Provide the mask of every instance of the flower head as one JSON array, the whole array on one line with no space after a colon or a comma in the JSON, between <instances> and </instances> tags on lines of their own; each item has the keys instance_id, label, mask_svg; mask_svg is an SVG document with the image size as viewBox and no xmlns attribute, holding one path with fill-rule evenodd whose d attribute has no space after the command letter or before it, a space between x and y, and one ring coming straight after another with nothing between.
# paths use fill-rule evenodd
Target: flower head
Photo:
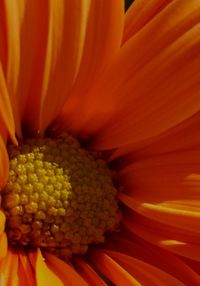
<instances>
[{"instance_id":1,"label":"flower head","mask_svg":"<svg viewBox=\"0 0 200 286\"><path fill-rule=\"evenodd\" d=\"M124 1L35 0L23 1L13 1L1 0L0 5L0 176L1 198L0 223L0 284L7 285L106 285L112 283L118 285L200 285L199 225L200 217L199 170L200 150L199 124L200 96L200 53L200 2L196 0L136 0L128 10L124 13Z\"/></svg>"}]
</instances>

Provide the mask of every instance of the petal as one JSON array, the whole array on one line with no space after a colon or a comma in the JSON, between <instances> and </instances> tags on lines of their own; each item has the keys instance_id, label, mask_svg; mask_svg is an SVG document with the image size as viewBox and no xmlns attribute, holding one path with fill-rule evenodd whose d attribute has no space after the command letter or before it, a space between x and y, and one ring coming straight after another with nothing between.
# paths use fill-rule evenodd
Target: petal
<instances>
[{"instance_id":1,"label":"petal","mask_svg":"<svg viewBox=\"0 0 200 286\"><path fill-rule=\"evenodd\" d=\"M139 286L143 285L139 283L139 282L114 260L106 254L97 250L90 255L90 259L95 267L106 277L108 277L113 283L117 285L135 286Z\"/></svg>"},{"instance_id":2,"label":"petal","mask_svg":"<svg viewBox=\"0 0 200 286\"><path fill-rule=\"evenodd\" d=\"M45 60L44 75L41 92L39 128L42 133L45 129L58 114L64 103L71 89L78 72L79 67L84 44L85 30L88 18L89 5L90 1L52 1L49 10L49 22L46 57Z\"/></svg>"},{"instance_id":3,"label":"petal","mask_svg":"<svg viewBox=\"0 0 200 286\"><path fill-rule=\"evenodd\" d=\"M58 277L63 281L63 285L70 286L74 285L81 286L87 286L89 285L70 265L57 258L56 256L46 253L45 258L46 256L46 262L49 268L54 272L55 272Z\"/></svg>"},{"instance_id":4,"label":"petal","mask_svg":"<svg viewBox=\"0 0 200 286\"><path fill-rule=\"evenodd\" d=\"M174 285L181 286L186 285L167 273L153 266L142 261L121 253L113 251L108 251L110 252L107 252L112 259L113 259L118 263L127 271L136 278L138 282L142 285L155 286L160 285Z\"/></svg>"},{"instance_id":5,"label":"petal","mask_svg":"<svg viewBox=\"0 0 200 286\"><path fill-rule=\"evenodd\" d=\"M101 71L111 60L119 50L121 43L124 20L124 1L121 0L117 1L112 0L108 1L90 1L87 20L87 24L85 33L83 53L82 56L79 72L69 100L67 100L62 113L59 118L57 124L59 129L68 128L74 130L79 124L79 113L82 109L82 105L87 98L87 94L93 84L98 78Z\"/></svg>"},{"instance_id":6,"label":"petal","mask_svg":"<svg viewBox=\"0 0 200 286\"><path fill-rule=\"evenodd\" d=\"M0 237L0 261L5 257L7 253L8 247L7 235L4 233L2 233Z\"/></svg>"},{"instance_id":7,"label":"petal","mask_svg":"<svg viewBox=\"0 0 200 286\"><path fill-rule=\"evenodd\" d=\"M184 150L196 148L200 145L200 134L195 130L198 130L200 123L200 111L198 113L183 122L174 128L171 129L163 135L155 137L154 139L149 142L145 140L144 144L130 144L118 149L112 153L112 160L118 157L123 156L124 163L130 163L134 161L138 158L148 157L154 155L166 153L179 150Z\"/></svg>"},{"instance_id":8,"label":"petal","mask_svg":"<svg viewBox=\"0 0 200 286\"><path fill-rule=\"evenodd\" d=\"M18 88L18 101L20 101L20 110L21 116L24 120L23 124L31 130L38 129L39 121L39 114L41 94L41 90L44 76L45 58L47 50L47 38L48 32L49 12L49 6L51 1L34 1L25 1L23 20L21 26L20 44L21 46L20 52L21 52L20 70L20 74Z\"/></svg>"},{"instance_id":9,"label":"petal","mask_svg":"<svg viewBox=\"0 0 200 286\"><path fill-rule=\"evenodd\" d=\"M126 13L125 18L125 24L123 38L123 43L124 43L134 35L141 29L146 25L161 11L170 3L174 0L152 0L148 1L142 0L138 0L140 1L134 1L132 5L131 5Z\"/></svg>"},{"instance_id":10,"label":"petal","mask_svg":"<svg viewBox=\"0 0 200 286\"><path fill-rule=\"evenodd\" d=\"M0 235L4 232L5 226L6 217L5 216L2 210L0 210Z\"/></svg>"},{"instance_id":11,"label":"petal","mask_svg":"<svg viewBox=\"0 0 200 286\"><path fill-rule=\"evenodd\" d=\"M78 273L87 281L89 285L100 286L105 286L107 285L100 277L92 268L84 259L80 258L76 258L75 261L73 259L73 265L74 263Z\"/></svg>"},{"instance_id":12,"label":"petal","mask_svg":"<svg viewBox=\"0 0 200 286\"><path fill-rule=\"evenodd\" d=\"M20 62L20 17L19 13L18 4L16 0L14 3L10 0L4 0L1 4L1 8L3 13L4 13L3 17L4 23L2 23L4 26L4 31L5 33L4 38L6 41L5 46L6 44L6 58L5 53L1 56L4 58L3 64L5 68L4 72L5 74L5 78L8 91L12 107L14 117L15 121L15 127L17 132L20 133L20 128L19 103L17 100L16 95L18 82ZM12 124L12 121L9 122Z\"/></svg>"},{"instance_id":13,"label":"petal","mask_svg":"<svg viewBox=\"0 0 200 286\"><path fill-rule=\"evenodd\" d=\"M36 282L37 286L50 285L60 286L64 286L64 284L54 272L47 266L43 257L39 249L36 249L38 250L32 252L30 255L31 260L32 264L35 269L36 278Z\"/></svg>"},{"instance_id":14,"label":"petal","mask_svg":"<svg viewBox=\"0 0 200 286\"><path fill-rule=\"evenodd\" d=\"M35 131L40 130L42 133L58 113L63 105L71 90L75 79L77 77L80 65L84 67L84 71L81 76L79 75L80 80L86 82L85 71L86 65L91 68L96 68L103 59L107 57L107 49L104 49L105 45L102 36L103 34L100 28L100 34L96 31L97 23L101 28L101 20L103 25L105 35L105 29L107 23L105 15L110 14L107 10L102 8L104 1L99 1L94 3L90 1L50 1L47 6L45 3L42 8L40 1L33 1L32 6L31 17L28 24L35 30L37 36L31 41L34 48L34 53L31 57L32 63L31 69L32 73L31 81L29 81L29 99L26 106L24 122ZM93 53L93 63L90 62L91 54L90 54L94 47L94 43L98 45L98 50ZM39 18L35 26L31 25L34 19ZM110 49L113 44L112 39L116 37L114 32L109 47ZM88 76L92 77L93 69ZM43 27L43 31L40 31L41 24ZM95 42L94 34L98 42ZM40 3L40 10L37 7ZM97 56L95 61L94 55ZM88 62L88 54L90 56ZM38 57L40 59L35 61ZM123 1L119 1L121 4Z\"/></svg>"},{"instance_id":15,"label":"petal","mask_svg":"<svg viewBox=\"0 0 200 286\"><path fill-rule=\"evenodd\" d=\"M7 285L18 286L18 282L19 282L17 273L18 267L18 255L9 250L6 256L1 260L0 265L0 278L2 282L3 285Z\"/></svg>"},{"instance_id":16,"label":"petal","mask_svg":"<svg viewBox=\"0 0 200 286\"><path fill-rule=\"evenodd\" d=\"M20 282L20 286L28 286L26 285L34 286L36 285L35 280L34 274L27 256L26 253L20 252L19 255L19 265L18 274Z\"/></svg>"},{"instance_id":17,"label":"petal","mask_svg":"<svg viewBox=\"0 0 200 286\"><path fill-rule=\"evenodd\" d=\"M21 87L20 91L27 100L24 109L24 124L36 132L39 129L43 130L51 121L58 112L63 104L74 81L80 64L80 60L82 52L89 1L64 1L54 1L44 2L41 6L41 1L29 1L26 5L26 10L22 36L22 60L21 77L20 81Z\"/></svg>"},{"instance_id":18,"label":"petal","mask_svg":"<svg viewBox=\"0 0 200 286\"><path fill-rule=\"evenodd\" d=\"M3 73L1 63L0 64L0 95L1 93L0 100L0 122L4 123L3 124L3 130L6 129L10 136L13 142L16 143L15 132L15 127L14 122L11 105L10 102L8 92L6 85L5 79Z\"/></svg>"},{"instance_id":19,"label":"petal","mask_svg":"<svg viewBox=\"0 0 200 286\"><path fill-rule=\"evenodd\" d=\"M98 82L94 85L90 93L82 106L82 110L79 113L79 129L76 129L83 135L95 135L93 146L99 149L109 149L133 143L140 142L159 135L182 122L199 111L200 103L199 88L199 64L200 60L198 51L200 43L200 27L199 23L200 11L200 5L199 1L175 1L165 9L147 25L123 46L119 54L113 62L99 78ZM152 38L152 34L157 34L157 37Z\"/></svg>"},{"instance_id":20,"label":"petal","mask_svg":"<svg viewBox=\"0 0 200 286\"><path fill-rule=\"evenodd\" d=\"M4 187L7 182L9 169L9 160L5 144L1 136L0 137L0 191Z\"/></svg>"},{"instance_id":21,"label":"petal","mask_svg":"<svg viewBox=\"0 0 200 286\"><path fill-rule=\"evenodd\" d=\"M106 249L119 252L140 260L144 261L146 263L150 264L175 277L187 285L196 285L200 282L200 278L198 274L189 267L183 260L167 251L164 250L159 247L153 245L137 237L136 233L132 235L125 230L120 235L116 235L116 237L112 236L110 239L110 243L107 245Z\"/></svg>"},{"instance_id":22,"label":"petal","mask_svg":"<svg viewBox=\"0 0 200 286\"><path fill-rule=\"evenodd\" d=\"M124 192L119 194L120 200L135 212L151 220L155 231L156 228L160 238L162 246L172 251L176 251L180 254L188 256L189 255L194 259L200 259L199 253L199 240L200 234L199 229L200 207L200 198L199 187L200 179L199 168L200 150L187 151L168 153L164 155L155 156L139 160L128 166L119 173L120 182L124 187ZM159 228L156 222L164 226ZM150 220L147 224L147 228L151 224ZM171 228L173 231L167 231Z\"/></svg>"},{"instance_id":23,"label":"petal","mask_svg":"<svg viewBox=\"0 0 200 286\"><path fill-rule=\"evenodd\" d=\"M199 234L199 229L196 228L199 224L200 213L198 208L199 204L199 199L198 201L194 200L188 201L190 200L184 200L177 201L175 200L158 203L154 202L151 203L138 200L124 194L119 194L119 199L132 209L145 216L160 222L164 222L168 225L176 226L186 231L191 231L195 233Z\"/></svg>"},{"instance_id":24,"label":"petal","mask_svg":"<svg viewBox=\"0 0 200 286\"><path fill-rule=\"evenodd\" d=\"M191 259L195 261L200 261L199 252L200 254L199 236L188 233L178 229L177 227L169 226L163 223L157 222L143 216L138 215L134 212L129 211L125 216L124 214L123 222L126 227L132 232L134 236L138 235L137 236L159 247L181 256L184 258L186 257Z\"/></svg>"}]
</instances>

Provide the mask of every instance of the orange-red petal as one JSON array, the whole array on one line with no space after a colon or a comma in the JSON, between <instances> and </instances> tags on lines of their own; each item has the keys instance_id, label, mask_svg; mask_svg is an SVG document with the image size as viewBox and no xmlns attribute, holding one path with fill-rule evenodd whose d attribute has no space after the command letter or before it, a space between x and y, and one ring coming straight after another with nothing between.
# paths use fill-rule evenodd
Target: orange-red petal
<instances>
[{"instance_id":1,"label":"orange-red petal","mask_svg":"<svg viewBox=\"0 0 200 286\"><path fill-rule=\"evenodd\" d=\"M150 264L175 277L187 285L198 285L200 282L200 278L198 274L183 261L183 260L169 252L157 246L155 246L140 238L134 233L127 232L127 231L124 227L123 230L120 234L111 237L106 246L106 249L119 252L143 261L146 263ZM146 230L149 231L150 229Z\"/></svg>"},{"instance_id":2,"label":"orange-red petal","mask_svg":"<svg viewBox=\"0 0 200 286\"><path fill-rule=\"evenodd\" d=\"M26 285L34 286L36 285L35 280L35 276L29 260L27 254L24 252L19 252L18 257L19 255L19 270L18 268L19 284L21 286L28 286Z\"/></svg>"},{"instance_id":3,"label":"orange-red petal","mask_svg":"<svg viewBox=\"0 0 200 286\"><path fill-rule=\"evenodd\" d=\"M5 223L6 219L4 214L2 210L0 210L0 236L4 231L5 227Z\"/></svg>"},{"instance_id":4,"label":"orange-red petal","mask_svg":"<svg viewBox=\"0 0 200 286\"><path fill-rule=\"evenodd\" d=\"M124 43L134 35L152 20L152 18L165 8L168 4L172 2L174 0L150 0L148 1L144 0L140 0L138 1L134 1L132 5L131 5L126 13L125 18L125 24L123 36L123 43Z\"/></svg>"},{"instance_id":5,"label":"orange-red petal","mask_svg":"<svg viewBox=\"0 0 200 286\"><path fill-rule=\"evenodd\" d=\"M7 236L5 232L1 234L0 237L0 261L6 256L8 248L8 245Z\"/></svg>"},{"instance_id":6,"label":"orange-red petal","mask_svg":"<svg viewBox=\"0 0 200 286\"><path fill-rule=\"evenodd\" d=\"M138 158L148 157L153 155L160 154L177 151L197 148L200 144L200 134L195 131L199 128L200 122L200 112L199 112L183 122L174 128L171 129L166 133L156 137L152 140L143 142L145 144L133 144L127 145L121 148L119 148L112 153L111 159L115 159L118 157L123 156L123 160L125 164L135 161L137 157Z\"/></svg>"},{"instance_id":7,"label":"orange-red petal","mask_svg":"<svg viewBox=\"0 0 200 286\"><path fill-rule=\"evenodd\" d=\"M104 275L117 285L136 286L141 286L141 284L129 273L114 260L106 254L100 251L95 251L90 255L90 259L93 265Z\"/></svg>"},{"instance_id":8,"label":"orange-red petal","mask_svg":"<svg viewBox=\"0 0 200 286\"><path fill-rule=\"evenodd\" d=\"M63 283L63 285L70 286L76 285L79 286L87 286L89 285L76 271L73 267L59 259L55 256L47 253L45 255L46 258L46 262L49 268L60 278Z\"/></svg>"},{"instance_id":9,"label":"orange-red petal","mask_svg":"<svg viewBox=\"0 0 200 286\"><path fill-rule=\"evenodd\" d=\"M42 255L40 249L35 250L37 251L32 251L29 256L32 264L35 270L36 282L37 286L50 285L60 286L64 286L64 284L58 276L49 268L45 262L45 260Z\"/></svg>"},{"instance_id":10,"label":"orange-red petal","mask_svg":"<svg viewBox=\"0 0 200 286\"><path fill-rule=\"evenodd\" d=\"M5 26L5 36L6 44L5 42L6 48L6 57L4 73L7 88L11 103L12 107L13 114L15 122L15 127L18 134L21 132L20 119L19 109L20 103L17 99L16 95L17 91L19 74L20 62L20 15L18 7L19 6L17 0L16 2L8 1L4 0L2 4L2 9L4 14L3 19L4 23L0 23ZM22 6L25 1L20 1Z\"/></svg>"},{"instance_id":11,"label":"orange-red petal","mask_svg":"<svg viewBox=\"0 0 200 286\"><path fill-rule=\"evenodd\" d=\"M14 143L16 143L15 132L15 127L13 115L11 105L7 88L4 75L3 72L1 62L0 65L0 95L1 93L0 100L0 112L1 122L4 124L3 129L6 129ZM4 130L3 133L5 133Z\"/></svg>"},{"instance_id":12,"label":"orange-red petal","mask_svg":"<svg viewBox=\"0 0 200 286\"><path fill-rule=\"evenodd\" d=\"M151 265L140 260L124 254L118 252L112 251L107 251L107 254L118 263L135 278L136 278L140 285L153 286L161 285L165 286L166 285L183 286L186 285L179 280L167 273Z\"/></svg>"},{"instance_id":13,"label":"orange-red petal","mask_svg":"<svg viewBox=\"0 0 200 286\"><path fill-rule=\"evenodd\" d=\"M0 191L4 187L6 183L8 178L9 164L9 160L5 144L1 136L0 137Z\"/></svg>"},{"instance_id":14,"label":"orange-red petal","mask_svg":"<svg viewBox=\"0 0 200 286\"><path fill-rule=\"evenodd\" d=\"M112 59L116 55L120 48L123 30L124 18L124 1L119 0L117 1L111 0L109 1L91 1L88 7L88 15L83 48L83 52L78 75L69 100L67 100L62 113L57 123L58 125L58 129L64 129L66 127L75 132L75 130L79 124L80 119L79 114L81 112L83 103L87 100L87 94L91 87L98 78L101 71ZM95 98L97 96L93 94Z\"/></svg>"},{"instance_id":15,"label":"orange-red petal","mask_svg":"<svg viewBox=\"0 0 200 286\"><path fill-rule=\"evenodd\" d=\"M87 281L89 285L100 286L105 286L107 285L100 277L90 265L83 259L79 257L74 260L73 259L73 264L75 264L76 269L79 274Z\"/></svg>"},{"instance_id":16,"label":"orange-red petal","mask_svg":"<svg viewBox=\"0 0 200 286\"><path fill-rule=\"evenodd\" d=\"M198 112L200 107L199 84L199 65L200 59L198 51L200 44L199 22L200 14L200 5L199 1L184 1L174 1L153 19L142 29L122 47L119 54L107 70L99 78L99 80L93 88L82 106L82 110L79 114L79 130L84 135L89 135L96 134L94 147L100 149L110 149L133 143L137 143L159 135L165 132ZM152 34L158 35L152 38Z\"/></svg>"},{"instance_id":17,"label":"orange-red petal","mask_svg":"<svg viewBox=\"0 0 200 286\"><path fill-rule=\"evenodd\" d=\"M19 280L18 273L17 275L18 267L18 255L10 250L8 250L7 254L0 262L0 280L2 283L2 285L7 285L18 286Z\"/></svg>"}]
</instances>

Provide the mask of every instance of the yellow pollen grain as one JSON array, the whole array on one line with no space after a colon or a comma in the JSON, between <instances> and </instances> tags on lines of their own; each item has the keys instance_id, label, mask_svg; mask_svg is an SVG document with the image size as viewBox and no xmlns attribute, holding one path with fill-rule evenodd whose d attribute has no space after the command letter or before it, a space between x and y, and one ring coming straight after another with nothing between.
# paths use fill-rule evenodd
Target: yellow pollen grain
<instances>
[{"instance_id":1,"label":"yellow pollen grain","mask_svg":"<svg viewBox=\"0 0 200 286\"><path fill-rule=\"evenodd\" d=\"M58 138L54 139L47 138L27 139L23 143L17 147L11 145L7 146L10 158L10 166L9 179L2 196L2 206L6 215L6 231L10 242L13 244L35 247L42 247L60 256L69 257L74 253L78 254L82 254L86 252L89 244L96 244L104 242L105 236L105 232L116 228L119 223L119 212L116 197L116 190L112 181L112 173L106 165L106 163L95 154L87 151L81 148L79 142L70 135L66 134Z\"/></svg>"}]
</instances>

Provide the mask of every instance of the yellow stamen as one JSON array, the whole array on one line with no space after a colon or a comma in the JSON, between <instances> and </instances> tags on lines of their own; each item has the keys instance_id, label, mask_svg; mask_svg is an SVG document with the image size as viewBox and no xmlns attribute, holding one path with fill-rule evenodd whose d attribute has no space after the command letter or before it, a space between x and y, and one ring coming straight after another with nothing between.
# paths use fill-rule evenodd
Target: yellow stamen
<instances>
[{"instance_id":1,"label":"yellow stamen","mask_svg":"<svg viewBox=\"0 0 200 286\"><path fill-rule=\"evenodd\" d=\"M5 211L7 219L6 228L10 243L39 247L44 247L62 256L69 256L73 253L81 254L86 252L89 244L94 243L100 243L104 241L104 231L116 229L115 228L119 222L119 214L116 197L116 190L113 185L111 173L103 160L97 158L91 153L81 148L77 140L67 134L61 138L53 139L48 138L42 139L26 139L24 143L17 148L13 146L8 147L10 158L10 172L9 179L2 196L2 206Z\"/></svg>"}]
</instances>

